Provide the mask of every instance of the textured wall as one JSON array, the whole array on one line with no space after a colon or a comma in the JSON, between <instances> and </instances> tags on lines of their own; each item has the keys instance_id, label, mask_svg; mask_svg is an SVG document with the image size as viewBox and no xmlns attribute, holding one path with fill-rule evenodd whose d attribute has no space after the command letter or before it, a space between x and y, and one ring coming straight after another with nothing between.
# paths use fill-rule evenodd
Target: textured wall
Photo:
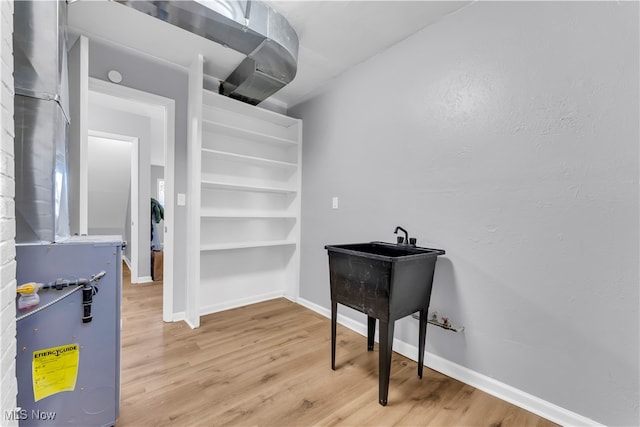
<instances>
[{"instance_id":1,"label":"textured wall","mask_svg":"<svg viewBox=\"0 0 640 427\"><path fill-rule=\"evenodd\" d=\"M16 271L15 250L15 213L14 194L15 190L14 147L14 123L13 119L14 103L13 58L13 1L0 0L0 426L17 426L17 420L8 419L5 415L16 407L17 384L15 370L16 341L15 304L16 285L15 276Z\"/></svg>"},{"instance_id":2,"label":"textured wall","mask_svg":"<svg viewBox=\"0 0 640 427\"><path fill-rule=\"evenodd\" d=\"M609 425L636 425L638 421L639 356L638 277L639 255L638 2L478 2L418 33L335 79L319 95L289 111L304 120L301 298L329 308L328 265L324 244L377 240L394 241L393 227L402 224L421 245L446 249L447 255L438 261L431 307L467 328L462 335L428 328L428 351L573 412ZM409 318L396 323L396 337L415 346L418 322ZM331 196L340 196L340 210L331 210ZM362 315L342 308L341 312L363 323Z\"/></svg>"}]
</instances>

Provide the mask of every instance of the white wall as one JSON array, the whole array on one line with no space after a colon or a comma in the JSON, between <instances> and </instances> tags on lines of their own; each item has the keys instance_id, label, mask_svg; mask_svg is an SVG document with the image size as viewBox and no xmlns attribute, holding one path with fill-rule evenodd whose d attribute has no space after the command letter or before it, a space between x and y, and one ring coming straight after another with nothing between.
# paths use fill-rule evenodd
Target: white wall
<instances>
[{"instance_id":1,"label":"white wall","mask_svg":"<svg viewBox=\"0 0 640 427\"><path fill-rule=\"evenodd\" d=\"M131 227L126 220L127 211L130 197L132 142L89 136L88 141L88 160L89 164L88 173L88 230L90 235L111 235L116 234L124 237L126 233L125 229Z\"/></svg>"},{"instance_id":2,"label":"white wall","mask_svg":"<svg viewBox=\"0 0 640 427\"><path fill-rule=\"evenodd\" d=\"M447 255L438 260L431 307L467 328L461 335L428 327L427 350L445 359L595 421L610 425L638 425L639 354L638 277L639 257L638 2L478 2L420 32L335 79L319 95L289 112L304 120L301 298L329 309L329 274L325 244L378 240L394 241L393 228L402 224L424 246L446 249ZM417 346L417 321L408 317L396 323L396 338ZM340 312L364 324L364 316L341 307ZM340 196L340 210L331 210L331 196Z\"/></svg>"},{"instance_id":3,"label":"white wall","mask_svg":"<svg viewBox=\"0 0 640 427\"><path fill-rule=\"evenodd\" d=\"M91 103L89 113L89 130L111 133L139 138L138 174L139 191L138 195L140 201L137 220L138 228L138 275L140 279L150 278L150 194L149 190L150 184L150 119L145 116L121 112ZM125 197L129 197L128 190Z\"/></svg>"},{"instance_id":4,"label":"white wall","mask_svg":"<svg viewBox=\"0 0 640 427\"><path fill-rule=\"evenodd\" d=\"M6 419L4 414L16 408L17 383L15 369L16 344L15 295L16 284L15 275L16 271L15 250L15 212L14 123L13 119L14 99L12 34L13 30L13 1L0 0L0 424L4 426L18 426L17 420Z\"/></svg>"}]
</instances>

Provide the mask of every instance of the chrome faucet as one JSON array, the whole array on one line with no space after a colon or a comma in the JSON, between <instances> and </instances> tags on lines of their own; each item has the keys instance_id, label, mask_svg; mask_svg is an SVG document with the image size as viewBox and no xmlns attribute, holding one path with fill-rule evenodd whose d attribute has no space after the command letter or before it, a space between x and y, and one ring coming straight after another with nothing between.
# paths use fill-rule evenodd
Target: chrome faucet
<instances>
[{"instance_id":1,"label":"chrome faucet","mask_svg":"<svg viewBox=\"0 0 640 427\"><path fill-rule=\"evenodd\" d=\"M418 239L414 238L409 238L408 232L402 227L398 225L395 229L394 234L396 234L397 235L399 230L403 232L405 235L404 237L400 236L397 237L397 243L399 244L403 244L415 246Z\"/></svg>"},{"instance_id":2,"label":"chrome faucet","mask_svg":"<svg viewBox=\"0 0 640 427\"><path fill-rule=\"evenodd\" d=\"M397 237L397 243L402 244L402 243L407 244L408 244L409 240L408 232L402 227L401 226L397 226L395 229L394 234L396 234L397 235L399 230L403 232L405 235L405 237L404 238L400 236Z\"/></svg>"}]
</instances>

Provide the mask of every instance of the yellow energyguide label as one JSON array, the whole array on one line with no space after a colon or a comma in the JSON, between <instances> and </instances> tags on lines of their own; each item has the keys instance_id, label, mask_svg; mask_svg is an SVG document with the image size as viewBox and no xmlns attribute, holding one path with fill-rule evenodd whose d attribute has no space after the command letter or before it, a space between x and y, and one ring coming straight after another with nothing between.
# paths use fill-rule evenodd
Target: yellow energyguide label
<instances>
[{"instance_id":1,"label":"yellow energyguide label","mask_svg":"<svg viewBox=\"0 0 640 427\"><path fill-rule=\"evenodd\" d=\"M75 343L61 346L38 350L33 352L32 371L34 398L35 402L57 393L65 391L72 391L75 389L78 371L79 357L79 346Z\"/></svg>"}]
</instances>

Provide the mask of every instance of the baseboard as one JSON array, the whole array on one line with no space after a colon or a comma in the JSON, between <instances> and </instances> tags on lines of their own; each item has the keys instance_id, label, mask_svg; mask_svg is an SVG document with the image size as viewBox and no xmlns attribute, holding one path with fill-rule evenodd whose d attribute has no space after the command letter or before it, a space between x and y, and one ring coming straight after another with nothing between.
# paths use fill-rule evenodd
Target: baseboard
<instances>
[{"instance_id":1,"label":"baseboard","mask_svg":"<svg viewBox=\"0 0 640 427\"><path fill-rule=\"evenodd\" d=\"M337 322L362 335L365 336L367 335L367 326L363 323L358 322L348 317L342 315L338 312ZM331 318L331 314L330 310L317 304L300 297L299 296L297 303L328 318ZM377 333L376 335L376 341L377 339ZM394 346L396 341L394 340Z\"/></svg>"},{"instance_id":2,"label":"baseboard","mask_svg":"<svg viewBox=\"0 0 640 427\"><path fill-rule=\"evenodd\" d=\"M558 424L566 426L602 426L602 424L549 402L506 384L445 359L426 350L425 355L425 366L515 405ZM412 360L417 361L418 350L416 346L394 338L393 347L394 351ZM342 325L364 336L367 334L367 325L339 314L336 320ZM299 297L297 303L328 318L331 316L330 310L317 304Z\"/></svg>"},{"instance_id":3,"label":"baseboard","mask_svg":"<svg viewBox=\"0 0 640 427\"><path fill-rule=\"evenodd\" d=\"M205 306L200 308L200 314L201 316L243 306L261 302L273 299L280 298L284 296L282 292L273 292L247 298L239 299L224 303ZM173 313L170 321L173 322L185 321L190 327L195 328L187 321L186 312L182 311Z\"/></svg>"},{"instance_id":4,"label":"baseboard","mask_svg":"<svg viewBox=\"0 0 640 427\"><path fill-rule=\"evenodd\" d=\"M173 313L170 319L170 322L175 322L182 321L186 320L186 313L184 312L175 312L177 313Z\"/></svg>"},{"instance_id":5,"label":"baseboard","mask_svg":"<svg viewBox=\"0 0 640 427\"><path fill-rule=\"evenodd\" d=\"M153 282L153 279L149 276L141 276L140 278L139 276L135 282L133 276L131 279L131 283L134 284L146 283ZM122 259L125 263L131 272L133 270L131 266L131 263L127 256L123 254Z\"/></svg>"},{"instance_id":6,"label":"baseboard","mask_svg":"<svg viewBox=\"0 0 640 427\"><path fill-rule=\"evenodd\" d=\"M281 291L277 291L234 300L222 303L208 305L200 307L200 315L202 316L239 307L266 301L271 299L282 298L285 294Z\"/></svg>"}]
</instances>

